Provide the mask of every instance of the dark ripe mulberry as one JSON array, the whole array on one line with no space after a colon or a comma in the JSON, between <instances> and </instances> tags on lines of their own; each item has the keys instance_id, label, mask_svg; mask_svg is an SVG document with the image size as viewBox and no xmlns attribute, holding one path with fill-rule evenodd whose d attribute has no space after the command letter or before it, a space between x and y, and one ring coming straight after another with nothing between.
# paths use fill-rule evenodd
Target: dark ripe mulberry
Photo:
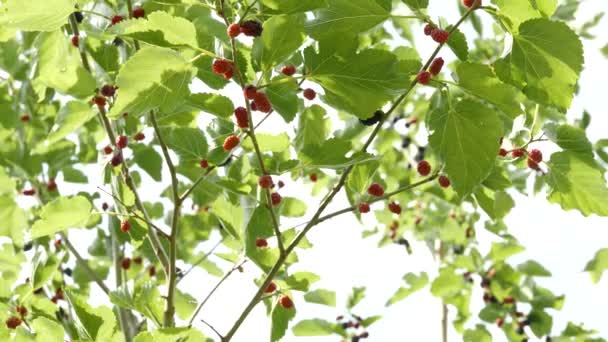
<instances>
[{"instance_id":1,"label":"dark ripe mulberry","mask_svg":"<svg viewBox=\"0 0 608 342\"><path fill-rule=\"evenodd\" d=\"M253 37L257 37L261 35L263 30L262 24L260 22L253 20L247 20L249 21L244 21L240 26L241 33L245 34L245 35Z\"/></svg>"},{"instance_id":2,"label":"dark ripe mulberry","mask_svg":"<svg viewBox=\"0 0 608 342\"><path fill-rule=\"evenodd\" d=\"M374 125L380 121L383 117L384 116L384 112L380 110L378 110L374 112L374 113L370 118L364 119L359 119L359 122L364 125L366 126L370 126Z\"/></svg>"},{"instance_id":3,"label":"dark ripe mulberry","mask_svg":"<svg viewBox=\"0 0 608 342\"><path fill-rule=\"evenodd\" d=\"M82 22L84 18L83 14L81 13L83 12L77 11L73 13L74 15L75 20L76 18L77 23L82 23Z\"/></svg>"}]
</instances>

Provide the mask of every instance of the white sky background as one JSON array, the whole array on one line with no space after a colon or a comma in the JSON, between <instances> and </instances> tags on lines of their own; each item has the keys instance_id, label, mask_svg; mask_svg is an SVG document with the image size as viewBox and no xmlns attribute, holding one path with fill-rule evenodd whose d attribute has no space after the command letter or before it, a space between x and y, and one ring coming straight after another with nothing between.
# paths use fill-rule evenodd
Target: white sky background
<instances>
[{"instance_id":1,"label":"white sky background","mask_svg":"<svg viewBox=\"0 0 608 342\"><path fill-rule=\"evenodd\" d=\"M307 303L297 294L294 302L299 313L291 325L303 319L320 318L332 321L340 313L353 286L367 286L367 296L356 308L355 312L363 317L380 314L385 317L371 326L369 341L440 341L440 325L441 305L439 300L431 296L427 288L386 309L384 305L397 288L403 285L401 278L405 273L426 271L433 278L437 265L424 244L413 243L414 254L408 256L399 245L377 248L378 235L367 239L361 239L361 231L374 227L372 222L362 227L351 214L346 214L315 227L308 236L315 248L297 251L300 261L291 271L312 271L322 278L312 288L322 288L336 291L338 300L337 308ZM517 237L527 251L510 259L512 264L531 259L537 260L553 273L553 277L539 282L557 294L566 294L565 307L559 312L554 313L554 334L562 330L567 321L585 322L587 326L601 331L601 336L608 337L608 319L605 311L608 306L608 276L595 286L591 283L589 275L581 271L599 248L608 246L608 219L595 217L585 218L577 212L564 212L556 205L548 204L543 196L531 199L517 194L514 198L517 205L506 219L511 234ZM607 41L585 41L585 69L581 78L581 94L575 99L569 118L578 117L586 108L593 117L588 132L591 140L607 137L608 120L604 114L606 88L602 86L608 73L608 61L598 51ZM256 291L252 280L260 274L254 263L247 263L244 273L235 272L206 305L199 316L216 327L222 334L228 330ZM234 337L234 342L269 341L270 321L266 316L264 305L259 304ZM200 269L196 269L180 284L180 288L201 301L218 280ZM293 184L286 175L283 179L287 185L280 193L284 196L298 197L308 202L310 211L314 211L319 198L308 198L311 189ZM457 2L432 1L428 13L445 17L452 23L458 19ZM96 191L101 182L100 167L86 168L91 182L89 186L74 186L57 181L64 194L77 190ZM582 23L602 10L607 11L606 0L588 0L583 3L579 15ZM84 255L90 239L88 230L71 230L70 237ZM418 48L424 60L436 45L429 39L422 39L421 28L416 31ZM287 129L280 118L275 118L264 123L260 131L275 132ZM313 338L294 337L289 330L283 341L339 341L337 336ZM482 254L486 253L493 236L482 229L477 229ZM162 188L142 187L142 198L157 200ZM325 211L330 212L348 206L345 196L341 194ZM473 318L469 323L474 324L477 311L481 308L481 292L473 294L472 305ZM93 304L107 304L106 297L94 286ZM232 86L230 95L237 106L243 104L238 88ZM504 341L504 335L497 328L490 326L496 341ZM608 20L603 21L594 33L608 32ZM195 325L212 338L216 335L198 321ZM454 58L447 48L440 54L448 61ZM232 266L226 262L215 259L224 270ZM450 341L457 341L461 339L455 332L450 332ZM464 31L474 37L470 25L465 25ZM141 172L144 183L151 180ZM203 244L209 248L217 239ZM169 179L165 169L163 180ZM153 132L146 131L146 136L151 137ZM474 288L479 289L478 278ZM113 279L107 283L112 287ZM456 317L452 311L450 318Z\"/></svg>"}]
</instances>

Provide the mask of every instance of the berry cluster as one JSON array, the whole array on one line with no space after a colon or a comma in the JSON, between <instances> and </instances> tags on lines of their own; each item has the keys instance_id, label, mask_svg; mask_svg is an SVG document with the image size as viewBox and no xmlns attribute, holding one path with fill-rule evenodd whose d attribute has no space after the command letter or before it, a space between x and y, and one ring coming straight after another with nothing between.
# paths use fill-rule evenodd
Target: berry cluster
<instances>
[{"instance_id":1,"label":"berry cluster","mask_svg":"<svg viewBox=\"0 0 608 342\"><path fill-rule=\"evenodd\" d=\"M444 64L444 60L440 57L438 57L434 59L429 67L428 72L427 70L423 70L418 73L417 78L418 83L425 85L429 84L432 77L438 75L441 71L442 68Z\"/></svg>"},{"instance_id":2,"label":"berry cluster","mask_svg":"<svg viewBox=\"0 0 608 342\"><path fill-rule=\"evenodd\" d=\"M349 319L342 315L336 317L336 321L338 322L340 326L346 333L350 338L350 342L358 342L362 339L369 338L369 333L365 329L363 325L364 318L354 314L351 314L352 317Z\"/></svg>"},{"instance_id":3,"label":"berry cluster","mask_svg":"<svg viewBox=\"0 0 608 342\"><path fill-rule=\"evenodd\" d=\"M498 155L504 158L510 153L513 158L517 159L527 155L528 156L527 161L527 167L533 170L543 172L539 165L543 160L543 156L542 151L536 149L532 149L529 151L524 148L515 148L510 151L508 151L504 148L501 147L499 150ZM500 140L501 144L502 144L502 139Z\"/></svg>"},{"instance_id":4,"label":"berry cluster","mask_svg":"<svg viewBox=\"0 0 608 342\"><path fill-rule=\"evenodd\" d=\"M270 101L265 93L258 91L256 87L252 85L247 85L243 90L245 98L252 101L251 104L251 110L258 111L266 113L270 113L272 110L272 106Z\"/></svg>"}]
</instances>

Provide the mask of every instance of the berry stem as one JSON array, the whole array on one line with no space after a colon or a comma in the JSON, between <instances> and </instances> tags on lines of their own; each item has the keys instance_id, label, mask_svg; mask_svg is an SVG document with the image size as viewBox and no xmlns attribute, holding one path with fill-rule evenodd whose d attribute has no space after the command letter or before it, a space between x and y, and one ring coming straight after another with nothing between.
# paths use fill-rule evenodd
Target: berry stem
<instances>
[{"instance_id":1,"label":"berry stem","mask_svg":"<svg viewBox=\"0 0 608 342\"><path fill-rule=\"evenodd\" d=\"M61 233L61 238L65 243L69 251L73 254L76 259L77 263L83 268L91 280L93 280L101 289L106 295L110 296L110 290L88 265L84 258L82 257L72 244L65 233Z\"/></svg>"},{"instance_id":2,"label":"berry stem","mask_svg":"<svg viewBox=\"0 0 608 342\"><path fill-rule=\"evenodd\" d=\"M188 327L191 327L196 317L199 313L202 308L215 292L228 278L233 272L241 268L246 261L246 259L242 260L242 261L235 263L231 270L226 273L216 284L212 289L199 304L196 309L193 313L188 323ZM222 341L226 340L222 335L216 332L220 336Z\"/></svg>"},{"instance_id":3,"label":"berry stem","mask_svg":"<svg viewBox=\"0 0 608 342\"><path fill-rule=\"evenodd\" d=\"M179 186L176 169L170 157L169 151L160 131L155 115L154 111L150 111L149 116L150 121L153 127L160 146L171 177L172 191L172 195L174 204L173 215L171 221L171 229L169 239L169 264L167 284L167 291L166 306L164 316L163 327L173 327L175 324L175 305L174 301L177 276L176 266L177 246L178 224L180 217L181 206L182 202L179 193Z\"/></svg>"}]
</instances>

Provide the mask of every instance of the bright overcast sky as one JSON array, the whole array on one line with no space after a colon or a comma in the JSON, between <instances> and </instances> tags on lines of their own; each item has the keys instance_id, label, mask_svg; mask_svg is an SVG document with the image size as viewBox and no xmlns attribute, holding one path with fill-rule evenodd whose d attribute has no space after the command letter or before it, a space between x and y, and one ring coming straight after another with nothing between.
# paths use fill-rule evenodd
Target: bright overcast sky
<instances>
[{"instance_id":1,"label":"bright overcast sky","mask_svg":"<svg viewBox=\"0 0 608 342\"><path fill-rule=\"evenodd\" d=\"M337 291L338 308L305 303L300 295L295 298L298 314L294 322L317 317L331 320L339 315L352 286L367 286L367 298L354 310L363 317L380 314L385 317L370 328L370 341L440 341L440 301L430 296L428 287L386 310L384 303L402 283L401 278L405 273L427 271L433 276L437 266L427 248L422 244L414 244L414 254L409 256L398 246L376 248L378 236L366 239L361 238L361 231L374 227L372 221L364 228L350 215L345 215L315 227L308 236L315 248L297 252L301 260L292 270L313 271L322 277L315 287ZM505 220L510 230L528 250L511 259L512 264L535 258L553 273L553 277L540 283L555 293L567 295L564 308L554 315L554 334L562 330L567 321L585 322L587 326L601 331L603 337L608 337L608 327L605 310L608 306L608 275L598 284L592 285L588 274L581 272L586 263L599 248L608 246L608 220L595 217L585 218L576 212L563 212L558 206L548 204L544 197L528 198L517 195L515 199L517 206ZM593 117L589 132L592 141L607 136L608 120L605 115L606 88L602 86L608 73L608 61L598 51L607 41L585 42L585 68L581 80L581 93L574 103L570 118L576 117L586 108ZM260 274L252 263L245 265L245 273L234 273L205 307L199 316L225 333L254 293L253 279ZM270 321L266 316L264 305L258 305L235 336L234 342L269 341ZM181 288L200 300L218 280L201 270L197 270L180 283ZM432 0L429 12L435 17L441 15L453 22L459 17L455 1L448 1L453 6L446 6L444 1ZM587 20L602 10L608 10L605 0L588 0L581 5L580 20ZM84 253L90 231L70 230L72 238ZM288 183L282 195L300 197L311 192ZM90 172L92 185L72 189L94 191L100 183L98 167ZM289 333L282 341L338 341L338 337L316 338L296 338ZM281 119L267 121L261 131L275 131L284 129ZM434 47L428 39L418 43L423 59ZM348 202L341 195L327 210L342 209ZM482 244L482 252L486 252L491 236L478 230ZM481 306L480 291L472 300L474 317ZM156 198L161 189L146 189L142 198ZM608 32L608 23L605 19L594 32ZM496 341L504 341L504 335L492 326ZM96 304L104 303L103 294L92 298ZM213 333L201 324L196 324L211 337ZM232 97L238 105L241 99L235 90ZM224 270L231 266L225 262L217 261ZM451 333L451 341L460 341L460 337ZM307 203L315 203L318 199L306 199ZM451 58L451 53L445 53L444 57Z\"/></svg>"}]
</instances>

